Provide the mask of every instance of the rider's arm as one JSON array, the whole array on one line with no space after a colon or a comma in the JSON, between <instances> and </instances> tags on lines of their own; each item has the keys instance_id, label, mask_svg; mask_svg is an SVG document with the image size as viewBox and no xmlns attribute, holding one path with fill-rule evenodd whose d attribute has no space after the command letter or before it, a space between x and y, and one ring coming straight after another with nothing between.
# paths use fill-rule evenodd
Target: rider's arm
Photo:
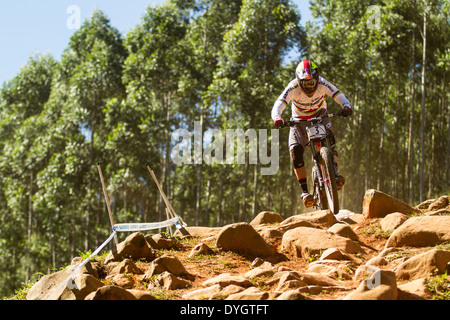
<instances>
[{"instance_id":1,"label":"rider's arm","mask_svg":"<svg viewBox=\"0 0 450 320\"><path fill-rule=\"evenodd\" d=\"M324 86L326 94L333 98L335 101L337 103L343 108L347 106L350 107L350 103L349 101L343 93L335 86L325 79L321 77L319 83L323 86Z\"/></svg>"},{"instance_id":2,"label":"rider's arm","mask_svg":"<svg viewBox=\"0 0 450 320\"><path fill-rule=\"evenodd\" d=\"M282 93L278 98L275 103L272 109L271 116L274 121L281 119L282 119L281 115L282 113L291 101L292 100L291 95L290 93L298 86L297 81L298 80L292 80Z\"/></svg>"}]
</instances>

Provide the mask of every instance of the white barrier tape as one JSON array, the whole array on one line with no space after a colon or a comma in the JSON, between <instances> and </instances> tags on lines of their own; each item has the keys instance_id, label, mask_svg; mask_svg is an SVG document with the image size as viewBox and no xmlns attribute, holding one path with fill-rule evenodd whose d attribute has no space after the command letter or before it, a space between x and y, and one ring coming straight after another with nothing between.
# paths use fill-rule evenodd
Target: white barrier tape
<instances>
[{"instance_id":1,"label":"white barrier tape","mask_svg":"<svg viewBox=\"0 0 450 320\"><path fill-rule=\"evenodd\" d=\"M113 232L107 240L101 245L87 258L79 265L75 268L65 281L64 280L54 293L48 300L55 300L57 299L57 295L64 287L68 286L70 281L71 286L74 281L73 279L80 270L89 262L91 258L95 256L115 237L117 231L114 227Z\"/></svg>"},{"instance_id":2,"label":"white barrier tape","mask_svg":"<svg viewBox=\"0 0 450 320\"><path fill-rule=\"evenodd\" d=\"M178 225L180 225L180 221L178 217L176 218L170 219L162 222L154 223L139 223L121 224L117 224L113 227L115 227L117 232L127 232L146 231L151 230L168 227L172 225L175 225L178 229Z\"/></svg>"},{"instance_id":3,"label":"white barrier tape","mask_svg":"<svg viewBox=\"0 0 450 320\"><path fill-rule=\"evenodd\" d=\"M180 229L183 227L183 223L179 220L182 220L178 217L161 222L155 223L140 223L122 224L118 224L114 225L113 232L107 240L102 244L87 258L79 265L75 268L65 281L61 283L61 284L54 293L48 300L56 300L59 292L67 286L73 285L74 280L73 279L78 272L89 262L91 258L95 256L116 236L117 232L128 232L145 231L157 229L167 227L173 225L178 229Z\"/></svg>"}]
</instances>

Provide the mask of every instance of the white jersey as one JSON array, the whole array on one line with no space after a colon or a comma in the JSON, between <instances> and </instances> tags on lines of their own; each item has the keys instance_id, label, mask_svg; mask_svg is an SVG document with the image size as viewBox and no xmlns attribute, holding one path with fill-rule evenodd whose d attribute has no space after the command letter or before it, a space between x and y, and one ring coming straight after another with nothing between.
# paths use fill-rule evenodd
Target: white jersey
<instances>
[{"instance_id":1,"label":"white jersey","mask_svg":"<svg viewBox=\"0 0 450 320\"><path fill-rule=\"evenodd\" d=\"M272 119L275 121L281 118L281 114L292 100L292 118L301 119L306 119L311 118L319 111L323 109L327 110L327 105L325 99L325 94L331 97L342 107L351 105L343 93L341 93L339 89L322 77L319 77L319 82L316 90L310 98L304 93L299 84L297 79L292 80L277 100L272 109Z\"/></svg>"}]
</instances>

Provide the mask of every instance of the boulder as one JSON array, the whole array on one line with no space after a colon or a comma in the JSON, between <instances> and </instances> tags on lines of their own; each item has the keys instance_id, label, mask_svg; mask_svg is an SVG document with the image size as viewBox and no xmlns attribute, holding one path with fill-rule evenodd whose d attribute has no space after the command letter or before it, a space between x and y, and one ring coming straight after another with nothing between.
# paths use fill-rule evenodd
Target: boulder
<instances>
[{"instance_id":1,"label":"boulder","mask_svg":"<svg viewBox=\"0 0 450 320\"><path fill-rule=\"evenodd\" d=\"M398 289L409 293L417 296L423 299L431 299L433 294L432 293L427 287L427 282L425 278L419 278L419 279L399 285L398 284Z\"/></svg>"},{"instance_id":2,"label":"boulder","mask_svg":"<svg viewBox=\"0 0 450 320\"><path fill-rule=\"evenodd\" d=\"M244 222L233 224L223 227L217 237L216 243L216 247L226 251L231 251L240 252L256 256L269 256L276 253L274 249L260 236L250 224Z\"/></svg>"},{"instance_id":3,"label":"boulder","mask_svg":"<svg viewBox=\"0 0 450 320\"><path fill-rule=\"evenodd\" d=\"M338 222L334 214L329 210L322 210L318 211L314 211L292 216L286 219L280 223L281 226L289 224L293 222L302 221L307 221L311 223L320 225L331 226Z\"/></svg>"},{"instance_id":4,"label":"boulder","mask_svg":"<svg viewBox=\"0 0 450 320\"><path fill-rule=\"evenodd\" d=\"M195 226L191 227L185 227L185 230L193 237L206 238L217 235L221 230L223 228L219 227L208 227ZM174 234L174 236L182 236L184 235L178 229Z\"/></svg>"},{"instance_id":5,"label":"boulder","mask_svg":"<svg viewBox=\"0 0 450 320\"><path fill-rule=\"evenodd\" d=\"M65 269L48 275L43 276L40 280L35 283L29 290L26 297L27 300L47 300L51 298L58 300L62 297L61 296L66 288L66 286L63 286L63 283L68 281L68 277L69 277L76 267L72 265Z\"/></svg>"},{"instance_id":6,"label":"boulder","mask_svg":"<svg viewBox=\"0 0 450 320\"><path fill-rule=\"evenodd\" d=\"M363 215L367 218L381 218L391 213L398 212L406 214L416 213L420 213L420 210L412 207L404 202L393 197L378 190L371 189L366 191L363 202Z\"/></svg>"},{"instance_id":7,"label":"boulder","mask_svg":"<svg viewBox=\"0 0 450 320\"><path fill-rule=\"evenodd\" d=\"M143 274L142 270L138 268L134 262L130 259L125 259L116 266L109 272L110 275L117 274L125 274L123 273L132 274Z\"/></svg>"},{"instance_id":8,"label":"boulder","mask_svg":"<svg viewBox=\"0 0 450 320\"><path fill-rule=\"evenodd\" d=\"M204 287L205 286L213 286L217 284L218 284L222 287L225 287L231 285L236 285L242 287L248 287L252 285L250 281L246 278L242 276L238 275L232 275L228 273L224 273L218 276L207 280L203 282Z\"/></svg>"},{"instance_id":9,"label":"boulder","mask_svg":"<svg viewBox=\"0 0 450 320\"><path fill-rule=\"evenodd\" d=\"M328 231L338 235L349 239L358 241L359 239L355 232L352 229L349 225L342 223L336 223L328 229Z\"/></svg>"},{"instance_id":10,"label":"boulder","mask_svg":"<svg viewBox=\"0 0 450 320\"><path fill-rule=\"evenodd\" d=\"M426 277L432 275L436 272L440 274L444 273L447 269L447 265L450 261L450 250L433 249L428 251L410 258L398 266L396 267L395 271L397 278L402 279L412 280Z\"/></svg>"},{"instance_id":11,"label":"boulder","mask_svg":"<svg viewBox=\"0 0 450 320\"><path fill-rule=\"evenodd\" d=\"M191 283L183 279L177 278L176 276L169 272L165 271L157 276L153 282L157 285L156 286L164 288L166 290L174 290L187 288L191 286Z\"/></svg>"},{"instance_id":12,"label":"boulder","mask_svg":"<svg viewBox=\"0 0 450 320\"><path fill-rule=\"evenodd\" d=\"M222 288L219 284L215 284L208 287L199 289L186 293L182 296L182 299L189 300L193 300L208 299L221 292Z\"/></svg>"},{"instance_id":13,"label":"boulder","mask_svg":"<svg viewBox=\"0 0 450 320\"><path fill-rule=\"evenodd\" d=\"M397 212L386 215L380 222L381 230L385 232L390 230L391 231L392 231L404 223L408 218L407 216L402 213L398 212Z\"/></svg>"},{"instance_id":14,"label":"boulder","mask_svg":"<svg viewBox=\"0 0 450 320\"><path fill-rule=\"evenodd\" d=\"M145 238L147 242L152 249L159 249L157 250L164 249L170 249L174 247L175 245L173 239L169 239L159 232L158 234L154 235L146 235Z\"/></svg>"},{"instance_id":15,"label":"boulder","mask_svg":"<svg viewBox=\"0 0 450 320\"><path fill-rule=\"evenodd\" d=\"M132 276L128 275L130 274L125 274L119 273L112 277L114 285L116 285L123 288L131 288L134 286L135 282L135 281Z\"/></svg>"},{"instance_id":16,"label":"boulder","mask_svg":"<svg viewBox=\"0 0 450 320\"><path fill-rule=\"evenodd\" d=\"M386 270L378 270L367 280L362 280L358 288L346 296L345 296L343 300L397 300L398 296L398 291L395 274L394 272Z\"/></svg>"},{"instance_id":17,"label":"boulder","mask_svg":"<svg viewBox=\"0 0 450 320\"><path fill-rule=\"evenodd\" d=\"M272 212L267 211L263 211L258 214L250 223L250 225L254 226L264 224L271 224L280 223L284 220L279 214Z\"/></svg>"},{"instance_id":18,"label":"boulder","mask_svg":"<svg viewBox=\"0 0 450 320\"><path fill-rule=\"evenodd\" d=\"M363 249L358 244L347 238L340 236L328 231L324 230L305 227L299 227L288 231L283 235L282 242L282 247L294 256L299 257L308 258L313 255L319 255L329 248L337 248L342 250L347 253L354 253L363 252Z\"/></svg>"},{"instance_id":19,"label":"boulder","mask_svg":"<svg viewBox=\"0 0 450 320\"><path fill-rule=\"evenodd\" d=\"M101 287L94 292L90 293L85 299L86 300L137 300L135 296L131 293L125 289L118 286L105 286Z\"/></svg>"},{"instance_id":20,"label":"boulder","mask_svg":"<svg viewBox=\"0 0 450 320\"><path fill-rule=\"evenodd\" d=\"M140 301L143 300L157 300L157 298L150 294L146 291L142 290L130 289L127 291L132 294L135 298L135 299Z\"/></svg>"},{"instance_id":21,"label":"boulder","mask_svg":"<svg viewBox=\"0 0 450 320\"><path fill-rule=\"evenodd\" d=\"M112 252L106 257L104 264L114 261L120 261L125 258L134 259L132 260L145 259L150 260L154 258L154 254L142 233L137 232L131 234L123 241L118 244L116 253Z\"/></svg>"},{"instance_id":22,"label":"boulder","mask_svg":"<svg viewBox=\"0 0 450 320\"><path fill-rule=\"evenodd\" d=\"M410 246L417 247L434 246L445 242L450 241L450 216L421 216L410 218L392 233L387 242L385 247L395 247Z\"/></svg>"},{"instance_id":23,"label":"boulder","mask_svg":"<svg viewBox=\"0 0 450 320\"><path fill-rule=\"evenodd\" d=\"M241 292L229 295L225 300L267 300L269 297L269 293L255 287L251 287Z\"/></svg>"},{"instance_id":24,"label":"boulder","mask_svg":"<svg viewBox=\"0 0 450 320\"><path fill-rule=\"evenodd\" d=\"M329 248L324 251L320 257L319 260L352 260L350 256L344 251L340 249L336 248Z\"/></svg>"},{"instance_id":25,"label":"boulder","mask_svg":"<svg viewBox=\"0 0 450 320\"><path fill-rule=\"evenodd\" d=\"M449 197L447 196L443 196L441 197L440 197L431 203L428 208L429 211L435 211L437 210L446 208L449 204Z\"/></svg>"},{"instance_id":26,"label":"boulder","mask_svg":"<svg viewBox=\"0 0 450 320\"><path fill-rule=\"evenodd\" d=\"M286 291L279 296L278 295L277 300L310 300L312 299L308 297L297 289L296 290L292 290Z\"/></svg>"},{"instance_id":27,"label":"boulder","mask_svg":"<svg viewBox=\"0 0 450 320\"><path fill-rule=\"evenodd\" d=\"M146 281L151 279L155 275L163 273L167 271L177 276L184 276L189 275L187 271L183 265L178 258L172 256L165 253L164 255L156 259L151 263L150 267L144 275L142 280Z\"/></svg>"},{"instance_id":28,"label":"boulder","mask_svg":"<svg viewBox=\"0 0 450 320\"><path fill-rule=\"evenodd\" d=\"M270 277L274 275L274 271L270 268L260 267L251 270L244 274L244 278L245 277L249 279L261 277Z\"/></svg>"},{"instance_id":29,"label":"boulder","mask_svg":"<svg viewBox=\"0 0 450 320\"><path fill-rule=\"evenodd\" d=\"M215 253L209 246L202 242L193 247L189 255L189 258L192 258L196 256L203 255L214 255Z\"/></svg>"}]
</instances>

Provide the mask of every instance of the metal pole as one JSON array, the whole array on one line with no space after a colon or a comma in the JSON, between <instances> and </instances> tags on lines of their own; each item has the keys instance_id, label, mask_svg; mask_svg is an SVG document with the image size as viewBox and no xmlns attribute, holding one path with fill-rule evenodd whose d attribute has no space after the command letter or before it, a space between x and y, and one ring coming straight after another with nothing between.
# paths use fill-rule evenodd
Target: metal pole
<instances>
[{"instance_id":1,"label":"metal pole","mask_svg":"<svg viewBox=\"0 0 450 320\"><path fill-rule=\"evenodd\" d=\"M97 163L97 165L100 177L104 195L106 203L110 221L112 229L113 229L115 224L114 223L111 211L109 198L108 197L106 189L102 172L101 168L100 163ZM116 247L118 246L118 242L117 235L115 235L114 240L115 238L115 243Z\"/></svg>"}]
</instances>

